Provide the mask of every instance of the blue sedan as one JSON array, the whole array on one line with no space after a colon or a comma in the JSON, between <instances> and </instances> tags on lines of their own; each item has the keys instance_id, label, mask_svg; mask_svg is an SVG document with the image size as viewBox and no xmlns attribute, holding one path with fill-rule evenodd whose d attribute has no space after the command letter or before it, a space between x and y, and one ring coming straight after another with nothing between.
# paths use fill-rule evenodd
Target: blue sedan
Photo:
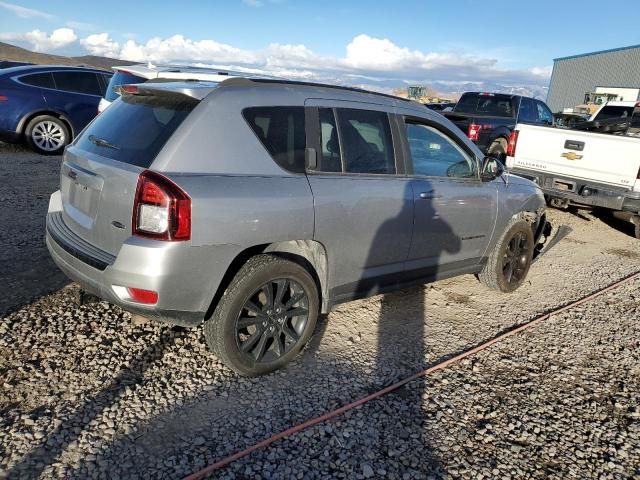
<instances>
[{"instance_id":1,"label":"blue sedan","mask_svg":"<svg viewBox=\"0 0 640 480\"><path fill-rule=\"evenodd\" d=\"M51 155L60 154L68 143L95 117L100 100L104 94L112 73L96 69L76 67L35 65L10 68L0 70L0 141L15 143L25 142L35 151L41 154Z\"/></svg>"}]
</instances>

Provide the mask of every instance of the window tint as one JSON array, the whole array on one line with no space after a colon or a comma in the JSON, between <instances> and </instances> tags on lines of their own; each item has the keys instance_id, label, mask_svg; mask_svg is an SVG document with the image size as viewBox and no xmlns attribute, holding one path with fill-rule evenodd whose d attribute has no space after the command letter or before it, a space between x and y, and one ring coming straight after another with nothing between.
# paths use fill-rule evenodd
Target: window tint
<instances>
[{"instance_id":1,"label":"window tint","mask_svg":"<svg viewBox=\"0 0 640 480\"><path fill-rule=\"evenodd\" d=\"M160 150L198 102L182 97L127 96L114 103L94 120L78 139L77 146L83 150L122 162L145 168L149 167Z\"/></svg>"},{"instance_id":2,"label":"window tint","mask_svg":"<svg viewBox=\"0 0 640 480\"><path fill-rule=\"evenodd\" d=\"M539 101L536 101L537 110L538 122L542 124L553 125L553 115L546 105Z\"/></svg>"},{"instance_id":3,"label":"window tint","mask_svg":"<svg viewBox=\"0 0 640 480\"><path fill-rule=\"evenodd\" d=\"M321 148L320 163L318 170L326 172L342 172L342 160L337 127L333 110L328 108L319 108L320 130L320 144Z\"/></svg>"},{"instance_id":4,"label":"window tint","mask_svg":"<svg viewBox=\"0 0 640 480\"><path fill-rule=\"evenodd\" d=\"M415 123L407 123L406 128L414 175L466 178L475 177L475 161L467 155L451 140L438 130L426 125Z\"/></svg>"},{"instance_id":5,"label":"window tint","mask_svg":"<svg viewBox=\"0 0 640 480\"><path fill-rule=\"evenodd\" d=\"M134 75L130 73L122 71L116 71L114 75L109 79L106 91L104 94L104 97L107 101L112 102L117 99L120 95L116 90L117 87L124 84L137 84L142 83L146 81L146 79L142 77Z\"/></svg>"},{"instance_id":6,"label":"window tint","mask_svg":"<svg viewBox=\"0 0 640 480\"><path fill-rule=\"evenodd\" d=\"M306 144L304 107L256 107L244 109L243 114L246 120L276 163L286 170L301 173L305 171L305 152Z\"/></svg>"},{"instance_id":7,"label":"window tint","mask_svg":"<svg viewBox=\"0 0 640 480\"><path fill-rule=\"evenodd\" d=\"M537 123L538 116L534 104L533 100L526 98L522 98L521 101L520 108L518 116L518 121L525 123Z\"/></svg>"},{"instance_id":8,"label":"window tint","mask_svg":"<svg viewBox=\"0 0 640 480\"><path fill-rule=\"evenodd\" d=\"M51 73L38 73L36 74L24 75L19 78L21 82L29 85L46 88L54 88L54 82Z\"/></svg>"},{"instance_id":9,"label":"window tint","mask_svg":"<svg viewBox=\"0 0 640 480\"><path fill-rule=\"evenodd\" d=\"M96 74L89 72L54 72L53 75L56 86L57 89L76 93L97 95L101 95L101 89Z\"/></svg>"},{"instance_id":10,"label":"window tint","mask_svg":"<svg viewBox=\"0 0 640 480\"><path fill-rule=\"evenodd\" d=\"M596 118L598 120L613 118L623 117L625 118L631 116L633 112L633 107L617 106L604 106L597 115Z\"/></svg>"},{"instance_id":11,"label":"window tint","mask_svg":"<svg viewBox=\"0 0 640 480\"><path fill-rule=\"evenodd\" d=\"M514 115L514 107L511 96L505 95L486 93L464 93L452 111L472 114L479 114L512 118Z\"/></svg>"},{"instance_id":12,"label":"window tint","mask_svg":"<svg viewBox=\"0 0 640 480\"><path fill-rule=\"evenodd\" d=\"M338 109L338 120L344 165L344 171L351 173L394 174L396 170L395 165L394 154L389 122L387 113L382 112L353 109Z\"/></svg>"}]
</instances>

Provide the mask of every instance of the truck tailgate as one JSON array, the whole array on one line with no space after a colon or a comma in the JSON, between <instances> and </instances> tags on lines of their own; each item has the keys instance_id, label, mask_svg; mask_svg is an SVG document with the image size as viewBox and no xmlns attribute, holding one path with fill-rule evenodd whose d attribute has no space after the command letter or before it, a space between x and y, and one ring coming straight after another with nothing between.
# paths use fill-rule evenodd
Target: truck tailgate
<instances>
[{"instance_id":1,"label":"truck tailgate","mask_svg":"<svg viewBox=\"0 0 640 480\"><path fill-rule=\"evenodd\" d=\"M640 139L621 136L561 129L557 128L518 124L515 129L519 131L515 157L508 157L507 165L512 168L539 171L579 179L590 180L615 186L630 188L634 185L640 166Z\"/></svg>"}]
</instances>

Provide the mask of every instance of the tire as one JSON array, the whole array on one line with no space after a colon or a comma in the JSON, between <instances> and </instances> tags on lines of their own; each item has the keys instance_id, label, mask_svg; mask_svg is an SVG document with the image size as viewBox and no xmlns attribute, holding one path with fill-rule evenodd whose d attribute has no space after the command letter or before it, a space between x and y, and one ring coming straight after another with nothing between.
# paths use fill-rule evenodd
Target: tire
<instances>
[{"instance_id":1,"label":"tire","mask_svg":"<svg viewBox=\"0 0 640 480\"><path fill-rule=\"evenodd\" d=\"M506 145L503 140L497 140L492 143L487 152L487 155L497 159L504 164L506 160Z\"/></svg>"},{"instance_id":2,"label":"tire","mask_svg":"<svg viewBox=\"0 0 640 480\"><path fill-rule=\"evenodd\" d=\"M478 276L479 280L488 288L506 293L512 292L522 285L531 265L534 248L534 237L530 224L523 219L514 219L508 225L504 233L489 256L483 269Z\"/></svg>"},{"instance_id":3,"label":"tire","mask_svg":"<svg viewBox=\"0 0 640 480\"><path fill-rule=\"evenodd\" d=\"M71 136L69 128L63 121L56 117L48 115L41 115L30 120L26 127L25 134L26 141L30 148L36 152L43 155L57 155L62 154L66 145L71 142Z\"/></svg>"},{"instance_id":4,"label":"tire","mask_svg":"<svg viewBox=\"0 0 640 480\"><path fill-rule=\"evenodd\" d=\"M255 376L268 373L282 367L295 358L309 340L314 330L319 311L319 295L316 283L308 271L296 263L273 255L263 254L251 258L237 273L221 298L210 319L205 321L204 330L205 339L210 349L224 364L242 376ZM269 288L272 302L268 302ZM295 311L298 315L286 315Z\"/></svg>"}]
</instances>

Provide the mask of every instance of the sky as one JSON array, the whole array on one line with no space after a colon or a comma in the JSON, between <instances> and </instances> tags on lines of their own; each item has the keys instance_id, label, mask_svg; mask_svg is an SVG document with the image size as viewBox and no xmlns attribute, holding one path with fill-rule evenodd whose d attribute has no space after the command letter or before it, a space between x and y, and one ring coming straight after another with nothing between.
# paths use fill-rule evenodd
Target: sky
<instances>
[{"instance_id":1,"label":"sky","mask_svg":"<svg viewBox=\"0 0 640 480\"><path fill-rule=\"evenodd\" d=\"M22 0L11 2L0 0L0 40L41 52L68 55L96 54L143 62L163 63L172 62L197 63L250 70L305 79L335 79L339 81L382 84L487 82L508 85L548 85L554 58L612 48L640 44L638 1L619 0L605 8L602 1L477 2L464 0L446 1L283 0L135 1Z\"/></svg>"}]
</instances>

